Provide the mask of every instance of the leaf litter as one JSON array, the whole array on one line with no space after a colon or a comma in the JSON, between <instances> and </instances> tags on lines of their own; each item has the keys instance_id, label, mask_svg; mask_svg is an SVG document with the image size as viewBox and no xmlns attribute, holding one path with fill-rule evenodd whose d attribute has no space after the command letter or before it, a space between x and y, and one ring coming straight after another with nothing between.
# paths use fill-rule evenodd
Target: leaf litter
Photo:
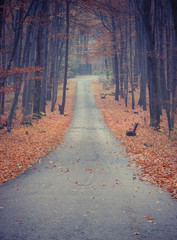
<instances>
[{"instance_id":1,"label":"leaf litter","mask_svg":"<svg viewBox=\"0 0 177 240\"><path fill-rule=\"evenodd\" d=\"M115 101L115 99L112 93L115 90L113 89L104 90L101 82L96 81L91 83L91 86L94 91L95 98L98 106L102 113L108 126L117 138L121 139L122 143L125 145L127 153L136 164L139 169L141 169L140 180L148 181L155 185L159 186L172 194L173 198L177 198L177 140L176 135L169 139L168 136L168 129L166 115L163 111L161 118L161 127L163 130L162 132L154 131L155 130L148 125L150 121L149 116L149 111L143 111L141 107L137 104L135 105L136 111L140 114L134 114L134 110L131 109L130 97L127 109L125 106L124 99L120 99L119 101ZM137 134L136 137L130 137L126 136L126 129L133 128L134 122L138 122ZM139 88L135 93L135 102L138 103L139 95ZM106 99L101 99L101 94L104 91L107 95ZM177 119L174 120L177 122ZM177 118L177 114L175 117Z\"/></svg>"},{"instance_id":2,"label":"leaf litter","mask_svg":"<svg viewBox=\"0 0 177 240\"><path fill-rule=\"evenodd\" d=\"M56 148L61 142L64 136L65 131L69 127L72 117L72 111L74 103L74 99L77 81L69 81L68 84L69 91L67 91L66 100L65 111L65 115L60 115L58 109L53 112L50 112L50 103L46 107L46 112L47 116L43 116L41 119L32 121L32 126L28 126L22 125L20 123L22 116L20 107L17 112L16 119L13 124L13 128L10 133L4 132L6 129L0 130L0 184L14 178L22 173L32 166L35 162L40 162L40 158L44 156ZM62 93L62 89L59 89L58 98L58 103L61 102ZM56 165L50 162L51 167L56 167Z\"/></svg>"}]
</instances>

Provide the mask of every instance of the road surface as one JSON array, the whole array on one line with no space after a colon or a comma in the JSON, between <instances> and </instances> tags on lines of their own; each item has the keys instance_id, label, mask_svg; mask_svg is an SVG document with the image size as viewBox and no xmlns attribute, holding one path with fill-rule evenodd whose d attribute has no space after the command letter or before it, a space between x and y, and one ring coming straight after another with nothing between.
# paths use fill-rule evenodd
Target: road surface
<instances>
[{"instance_id":1,"label":"road surface","mask_svg":"<svg viewBox=\"0 0 177 240\"><path fill-rule=\"evenodd\" d=\"M115 138L106 125L102 115L96 106L92 91L90 87L91 78L88 77L78 82L72 123L66 134L64 141L57 149L41 160L41 163L36 164L30 169L18 177L4 184L0 188L0 240L115 240L127 240L136 239L159 240L177 240L177 204L168 193L164 192L157 187L152 186L148 183L139 181L136 175L137 169L133 166L120 141Z\"/></svg>"}]
</instances>

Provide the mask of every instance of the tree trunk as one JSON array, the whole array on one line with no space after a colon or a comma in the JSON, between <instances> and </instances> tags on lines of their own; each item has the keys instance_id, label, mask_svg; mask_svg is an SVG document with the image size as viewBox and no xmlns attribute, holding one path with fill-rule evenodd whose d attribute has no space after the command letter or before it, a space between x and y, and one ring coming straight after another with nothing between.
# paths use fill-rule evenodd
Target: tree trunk
<instances>
[{"instance_id":1,"label":"tree trunk","mask_svg":"<svg viewBox=\"0 0 177 240\"><path fill-rule=\"evenodd\" d=\"M137 17L136 18L136 22L135 22L138 46L139 55L138 53L139 58L139 60L138 58L140 68L139 77L140 91L140 95L138 103L141 106L143 106L143 110L145 111L147 110L146 95L146 89L147 77L147 73L146 68L147 70L146 63L146 57L147 59L146 52L147 52L146 45L144 30L142 23L142 20Z\"/></svg>"},{"instance_id":2,"label":"tree trunk","mask_svg":"<svg viewBox=\"0 0 177 240\"><path fill-rule=\"evenodd\" d=\"M23 113L23 117L21 121L21 124L24 124L31 125L32 112L33 104L33 88L34 80L32 79L28 79L25 93L26 93L25 100L25 105ZM33 41L31 40L29 44L31 45L27 47L31 48L29 58L29 63L32 67L35 63L35 41ZM36 30L34 30L34 31L30 38L34 40L36 35ZM34 73L33 74L34 76Z\"/></svg>"},{"instance_id":3,"label":"tree trunk","mask_svg":"<svg viewBox=\"0 0 177 240\"><path fill-rule=\"evenodd\" d=\"M44 70L43 77L41 85L41 89L40 106L40 112L45 113L46 113L46 109L45 111L46 105L46 100L47 82L47 78L48 56L48 36L49 34L48 27L47 25L45 30L44 37L44 42L43 46L44 50L43 59L43 64ZM46 21L48 22L48 19L49 5L47 0L43 1L43 15L45 12L46 16L44 16Z\"/></svg>"},{"instance_id":4,"label":"tree trunk","mask_svg":"<svg viewBox=\"0 0 177 240\"><path fill-rule=\"evenodd\" d=\"M20 74L18 82L16 84L16 88L14 97L11 109L9 114L8 119L7 131L10 132L11 130L12 121L14 114L15 109L17 105L19 95L21 88L22 82L22 78L21 74ZM22 36L22 32L23 26L22 22L23 16L23 8L21 7L19 11L18 26L17 35L16 33L16 38L17 38L15 42L17 43L16 49L17 48L19 40ZM22 41L20 41L19 52L18 67L20 67L21 61L21 55ZM15 56L15 53L14 54Z\"/></svg>"},{"instance_id":5,"label":"tree trunk","mask_svg":"<svg viewBox=\"0 0 177 240\"><path fill-rule=\"evenodd\" d=\"M171 2L172 9L174 21L174 27L176 35L176 39L177 37L177 1L175 0L170 0Z\"/></svg>"},{"instance_id":6,"label":"tree trunk","mask_svg":"<svg viewBox=\"0 0 177 240\"><path fill-rule=\"evenodd\" d=\"M35 73L35 77L34 94L33 98L34 96L33 112L36 118L40 117L40 105L41 91L41 87L42 75L40 71L38 71ZM42 26L38 26L37 40L37 44L36 61L35 66L42 66L43 57L42 53L43 47L43 31Z\"/></svg>"},{"instance_id":7,"label":"tree trunk","mask_svg":"<svg viewBox=\"0 0 177 240\"><path fill-rule=\"evenodd\" d=\"M114 75L116 87L115 92L115 100L118 101L119 101L119 74L118 62L117 47L116 31L115 19L114 21L114 16L112 16L112 34L113 50L113 60L114 68L113 66L114 71Z\"/></svg>"},{"instance_id":8,"label":"tree trunk","mask_svg":"<svg viewBox=\"0 0 177 240\"><path fill-rule=\"evenodd\" d=\"M63 91L62 104L60 108L60 114L64 114L65 103L66 99L66 90L67 82L68 66L68 59L69 43L69 30L70 14L70 10L69 8L70 4L70 0L65 0L66 2L66 41L65 58L65 67L64 78Z\"/></svg>"},{"instance_id":9,"label":"tree trunk","mask_svg":"<svg viewBox=\"0 0 177 240\"><path fill-rule=\"evenodd\" d=\"M4 13L3 15L4 11L4 6L5 0L1 0L0 3L0 53L2 49L2 38L3 26L4 16L3 18Z\"/></svg>"},{"instance_id":10,"label":"tree trunk","mask_svg":"<svg viewBox=\"0 0 177 240\"><path fill-rule=\"evenodd\" d=\"M54 70L53 75L53 83L52 94L52 98L51 111L53 112L55 109L55 105L57 100L58 84L58 78L57 74L58 70L57 72L58 64L57 65L58 61L58 55L59 41L57 38L55 41L55 47L54 62L53 66Z\"/></svg>"},{"instance_id":11,"label":"tree trunk","mask_svg":"<svg viewBox=\"0 0 177 240\"><path fill-rule=\"evenodd\" d=\"M123 61L124 53L125 49L125 45L124 41L123 32L121 25L120 26L120 35L121 33L120 40L120 92L121 98L124 98L124 76Z\"/></svg>"},{"instance_id":12,"label":"tree trunk","mask_svg":"<svg viewBox=\"0 0 177 240\"><path fill-rule=\"evenodd\" d=\"M47 65L48 60L47 62L48 52L48 31L46 28L45 33L44 48L44 65L43 63L44 69L44 77L42 83L41 92L40 107L40 112L46 113L45 112L47 111L45 110L46 104L46 99L47 83L47 69L48 63Z\"/></svg>"},{"instance_id":13,"label":"tree trunk","mask_svg":"<svg viewBox=\"0 0 177 240\"><path fill-rule=\"evenodd\" d=\"M148 83L149 95L150 117L150 126L152 126L156 128L159 128L160 120L160 110L159 97L157 69L157 58L155 52L155 30L152 25L152 21L151 16L152 18L151 11L151 1L148 1L144 0L143 3L143 7L144 13L143 20L145 28L147 34L148 46L148 65L149 79ZM153 11L156 11L156 2L154 2L155 6L155 10Z\"/></svg>"},{"instance_id":14,"label":"tree trunk","mask_svg":"<svg viewBox=\"0 0 177 240\"><path fill-rule=\"evenodd\" d=\"M124 88L125 104L126 108L128 104L128 35L127 26L128 24L126 20L125 33L126 39L125 44L125 48L124 57L125 61L124 59L125 64L124 62L125 65L124 74Z\"/></svg>"},{"instance_id":15,"label":"tree trunk","mask_svg":"<svg viewBox=\"0 0 177 240\"><path fill-rule=\"evenodd\" d=\"M6 30L5 26L4 5L5 1L1 1L0 10L0 43L1 63L0 63L3 70L4 72L6 65L5 67L6 63L6 55L4 51L1 50L4 49L5 49L5 30ZM0 93L0 115L3 114L4 114L5 95L5 92L4 91ZM5 84L3 84L2 86L3 88ZM0 87L1 89L1 85Z\"/></svg>"},{"instance_id":16,"label":"tree trunk","mask_svg":"<svg viewBox=\"0 0 177 240\"><path fill-rule=\"evenodd\" d=\"M106 79L109 80L109 73L108 64L108 60L105 56L105 61L106 75Z\"/></svg>"},{"instance_id":17,"label":"tree trunk","mask_svg":"<svg viewBox=\"0 0 177 240\"><path fill-rule=\"evenodd\" d=\"M132 22L131 9L131 0L129 0L129 16L130 20L128 21L130 21L129 26L130 44L130 81L131 85L132 101L132 109L136 108L133 106L135 106L134 91L134 81L133 77L134 79L133 72L133 58L132 43L132 24L131 20Z\"/></svg>"}]
</instances>

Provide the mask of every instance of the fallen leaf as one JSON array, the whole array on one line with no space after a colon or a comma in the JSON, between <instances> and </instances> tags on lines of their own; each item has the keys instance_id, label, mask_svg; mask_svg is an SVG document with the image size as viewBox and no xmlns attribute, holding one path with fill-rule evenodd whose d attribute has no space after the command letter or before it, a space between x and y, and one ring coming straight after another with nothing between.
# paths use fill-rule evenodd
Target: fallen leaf
<instances>
[{"instance_id":1,"label":"fallen leaf","mask_svg":"<svg viewBox=\"0 0 177 240\"><path fill-rule=\"evenodd\" d=\"M1 134L5 130L0 130L0 143L1 143L0 166L1 171L0 184L9 180L16 177L32 166L35 162L41 162L40 159L56 148L61 142L64 136L65 131L69 127L72 117L72 111L74 104L75 91L76 87L77 81L69 81L68 83L70 86L71 91L68 91L67 98L67 102L65 110L68 115L64 116L57 114L57 110L51 113L51 108L50 104L46 104L46 116L38 120L32 120L32 128L28 126L20 124L23 116L21 106L20 102L16 111L16 119L13 120L13 128L11 132L7 134ZM6 99L9 101L9 106L4 110L6 111L10 107L12 96L8 95ZM3 114L5 115L1 115L1 121L8 115L8 111ZM62 94L62 88L59 88L58 96ZM49 164L52 164L52 160L48 159ZM36 170L35 167L32 169ZM60 161L61 163L64 161Z\"/></svg>"},{"instance_id":2,"label":"fallen leaf","mask_svg":"<svg viewBox=\"0 0 177 240\"><path fill-rule=\"evenodd\" d=\"M20 216L18 216L16 220L16 222L22 222L22 220Z\"/></svg>"},{"instance_id":3,"label":"fallen leaf","mask_svg":"<svg viewBox=\"0 0 177 240\"><path fill-rule=\"evenodd\" d=\"M129 168L134 162L141 171L140 176L140 181L148 181L155 185L157 185L166 190L170 192L173 198L177 198L177 169L176 158L177 154L176 141L177 131L175 131L173 137L169 138L168 135L168 122L165 114L163 113L161 116L161 129L163 132L163 134L159 132L152 130L154 129L147 124L150 122L150 115L149 110L145 111L142 111L142 108L138 105L140 88L138 86L134 96L136 104L135 103L136 110L139 114L135 115L131 108L131 104L130 101L125 109L124 104L124 99L120 98L119 102L115 101L114 97L111 97L104 101L100 98L100 94L104 91L103 84L97 81L98 82L92 82L91 86L95 94L95 98L99 108L102 112L106 123L114 133L118 139L121 139L123 143L126 147L128 155L132 158L132 163L128 164ZM134 122L139 122L139 127L137 130L137 135L136 140L131 138L127 138L125 132L128 127L131 127ZM109 90L106 90L108 97L113 91L113 84ZM175 121L177 116L175 115ZM114 165L113 168L117 168ZM109 153L112 154L111 150Z\"/></svg>"}]
</instances>

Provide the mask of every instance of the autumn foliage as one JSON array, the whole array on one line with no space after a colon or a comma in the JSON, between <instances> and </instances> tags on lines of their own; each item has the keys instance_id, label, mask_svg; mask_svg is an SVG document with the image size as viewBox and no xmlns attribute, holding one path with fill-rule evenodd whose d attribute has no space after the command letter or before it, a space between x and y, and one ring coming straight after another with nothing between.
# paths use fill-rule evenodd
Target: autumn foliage
<instances>
[{"instance_id":1,"label":"autumn foliage","mask_svg":"<svg viewBox=\"0 0 177 240\"><path fill-rule=\"evenodd\" d=\"M169 140L168 135L168 130L167 121L165 118L165 114L162 115L161 124L161 128L160 132L155 130L149 126L150 119L149 115L149 111L143 111L141 107L136 104L134 111L130 108L131 104L130 103L126 109L124 102L124 98L119 101L115 101L113 96L114 89L107 88L108 90L103 89L103 84L99 82L95 82L91 84L93 89L95 93L95 97L98 105L103 114L107 124L114 133L117 138L121 139L126 148L128 155L132 158L133 162L132 164L136 163L136 164L141 171L140 179L149 181L153 184L157 185L170 192L174 198L177 198L177 135L174 131ZM139 124L137 130L137 135L134 137L130 137L126 136L126 129L133 129L133 124L137 122ZM137 90L134 96L137 104L138 102L139 91ZM104 99L100 97L103 93L108 95Z\"/></svg>"},{"instance_id":2,"label":"autumn foliage","mask_svg":"<svg viewBox=\"0 0 177 240\"><path fill-rule=\"evenodd\" d=\"M72 115L72 111L74 100L75 93L76 81L68 81L68 89L66 96L66 106L65 115L60 115L57 107L54 113L50 112L50 104L47 105L46 112L48 114L40 119L32 121L32 126L21 125L20 122L22 113L20 107L17 111L16 118L12 131L7 133L5 129L0 130L0 183L5 182L17 176L22 173L30 167L42 157L44 156L52 150L55 149L62 140L65 132L71 121ZM58 99L58 103L60 103L62 94L62 88L59 88Z\"/></svg>"}]
</instances>

